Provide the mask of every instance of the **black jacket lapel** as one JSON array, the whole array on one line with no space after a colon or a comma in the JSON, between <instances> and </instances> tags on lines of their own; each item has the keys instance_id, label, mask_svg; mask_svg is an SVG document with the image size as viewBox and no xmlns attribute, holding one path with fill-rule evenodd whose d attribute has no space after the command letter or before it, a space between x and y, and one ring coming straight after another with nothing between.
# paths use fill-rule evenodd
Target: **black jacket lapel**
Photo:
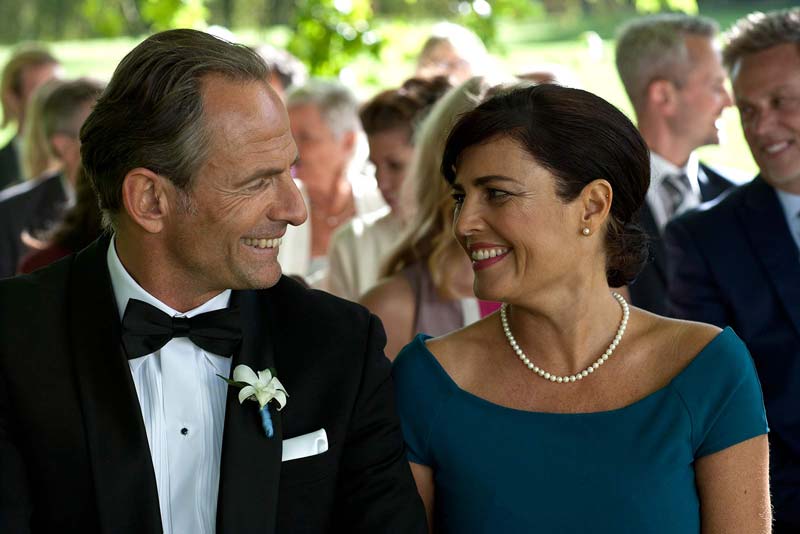
<instances>
[{"instance_id":1,"label":"black jacket lapel","mask_svg":"<svg viewBox=\"0 0 800 534\"><path fill-rule=\"evenodd\" d=\"M141 534L162 533L158 495L149 447L138 400L128 364L120 345L120 324L106 262L106 254L110 239L104 236L73 259L69 292L71 351L74 356L83 415L92 465L98 511L103 532Z\"/></svg>"},{"instance_id":2,"label":"black jacket lapel","mask_svg":"<svg viewBox=\"0 0 800 534\"><path fill-rule=\"evenodd\" d=\"M700 162L698 172L698 181L700 188L702 201L706 202L714 199L735 185L733 183L703 163Z\"/></svg>"},{"instance_id":3,"label":"black jacket lapel","mask_svg":"<svg viewBox=\"0 0 800 534\"><path fill-rule=\"evenodd\" d=\"M749 190L743 204L737 207L737 213L743 222L743 226L755 250L755 254L765 266L778 297L790 318L796 330L800 335L800 258L797 247L791 235L785 219L783 209L773 188L758 177L748 186Z\"/></svg>"},{"instance_id":4,"label":"black jacket lapel","mask_svg":"<svg viewBox=\"0 0 800 534\"><path fill-rule=\"evenodd\" d=\"M271 534L275 529L282 450L282 434L280 413L276 409L271 410L275 433L272 438L267 438L262 430L257 404L248 400L240 405L238 399L238 388L230 387L228 392L223 436L217 518L217 533L222 534L246 534L250 533ZM274 351L275 319L274 306L269 306L263 292L247 291L237 291L232 294L231 305L238 305L241 310L243 333L242 345L238 354L234 355L230 372L239 364L246 364L256 372L272 367L280 380L280 371L276 368Z\"/></svg>"}]
</instances>

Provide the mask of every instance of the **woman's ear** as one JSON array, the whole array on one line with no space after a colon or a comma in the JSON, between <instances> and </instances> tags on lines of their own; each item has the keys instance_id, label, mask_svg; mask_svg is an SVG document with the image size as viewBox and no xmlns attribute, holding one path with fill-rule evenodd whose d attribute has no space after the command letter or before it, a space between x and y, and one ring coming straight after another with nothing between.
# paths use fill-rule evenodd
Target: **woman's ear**
<instances>
[{"instance_id":1,"label":"woman's ear","mask_svg":"<svg viewBox=\"0 0 800 534\"><path fill-rule=\"evenodd\" d=\"M613 197L613 191L609 182L603 179L596 179L585 186L580 195L581 216L580 223L580 233L587 236L596 233L602 226L609 214Z\"/></svg>"},{"instance_id":2,"label":"woman's ear","mask_svg":"<svg viewBox=\"0 0 800 534\"><path fill-rule=\"evenodd\" d=\"M124 208L133 222L147 232L152 233L158 233L163 229L165 218L169 215L169 211L172 207L167 199L165 178L145 168L140 167L130 170L123 180L122 197Z\"/></svg>"}]
</instances>

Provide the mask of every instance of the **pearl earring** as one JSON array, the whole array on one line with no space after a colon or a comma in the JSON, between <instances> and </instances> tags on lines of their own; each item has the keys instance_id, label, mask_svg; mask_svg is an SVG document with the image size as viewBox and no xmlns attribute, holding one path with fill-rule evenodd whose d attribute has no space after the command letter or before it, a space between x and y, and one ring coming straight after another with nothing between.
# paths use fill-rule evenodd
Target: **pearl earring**
<instances>
[{"instance_id":1,"label":"pearl earring","mask_svg":"<svg viewBox=\"0 0 800 534\"><path fill-rule=\"evenodd\" d=\"M590 234L590 230L588 227L584 227L582 230L582 234L585 236L589 236Z\"/></svg>"}]
</instances>

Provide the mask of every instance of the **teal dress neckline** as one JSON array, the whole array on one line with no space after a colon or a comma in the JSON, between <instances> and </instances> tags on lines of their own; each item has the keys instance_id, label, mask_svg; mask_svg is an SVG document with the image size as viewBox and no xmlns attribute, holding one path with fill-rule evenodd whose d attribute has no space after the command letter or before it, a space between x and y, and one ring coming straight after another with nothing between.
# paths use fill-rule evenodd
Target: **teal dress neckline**
<instances>
[{"instance_id":1,"label":"teal dress neckline","mask_svg":"<svg viewBox=\"0 0 800 534\"><path fill-rule=\"evenodd\" d=\"M392 367L396 398L409 461L430 467L435 475L435 529L437 533L512 533L535 532L569 534L700 534L700 503L696 488L694 461L767 432L762 395L752 360L744 345L731 329L725 329L697 354L695 358L665 386L626 406L606 411L570 413L528 411L498 405L458 387L426 347L428 336L420 335L402 350Z\"/></svg>"}]
</instances>

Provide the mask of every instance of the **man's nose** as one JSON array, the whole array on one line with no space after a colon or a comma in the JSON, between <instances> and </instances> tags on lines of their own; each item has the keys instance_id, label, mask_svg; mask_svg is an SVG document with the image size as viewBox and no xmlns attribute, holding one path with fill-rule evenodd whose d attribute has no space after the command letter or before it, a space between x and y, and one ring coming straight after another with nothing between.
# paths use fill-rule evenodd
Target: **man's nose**
<instances>
[{"instance_id":1,"label":"man's nose","mask_svg":"<svg viewBox=\"0 0 800 534\"><path fill-rule=\"evenodd\" d=\"M280 218L285 221L294 226L298 226L306 221L308 214L303 194L298 186L297 180L290 179L285 182L285 188L280 202L283 212Z\"/></svg>"},{"instance_id":2,"label":"man's nose","mask_svg":"<svg viewBox=\"0 0 800 534\"><path fill-rule=\"evenodd\" d=\"M777 117L777 113L769 108L765 108L759 111L752 120L750 127L750 130L757 135L762 135L768 132L774 124Z\"/></svg>"},{"instance_id":3,"label":"man's nose","mask_svg":"<svg viewBox=\"0 0 800 534\"><path fill-rule=\"evenodd\" d=\"M728 89L724 88L723 91L723 109L729 107L733 105L733 100L731 95Z\"/></svg>"}]
</instances>

